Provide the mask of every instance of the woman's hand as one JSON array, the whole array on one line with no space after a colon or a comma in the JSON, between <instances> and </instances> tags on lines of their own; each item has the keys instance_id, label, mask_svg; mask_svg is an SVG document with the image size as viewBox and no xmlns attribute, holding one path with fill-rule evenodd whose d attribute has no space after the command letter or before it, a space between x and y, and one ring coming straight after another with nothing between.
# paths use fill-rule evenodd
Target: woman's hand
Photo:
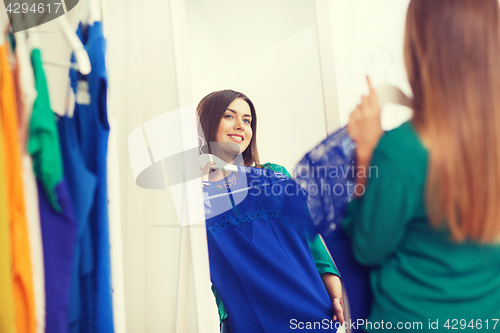
<instances>
[{"instance_id":1,"label":"woman's hand","mask_svg":"<svg viewBox=\"0 0 500 333\"><path fill-rule=\"evenodd\" d=\"M362 96L362 101L351 114L349 120L347 127L350 137L357 143L356 154L356 166L359 171L364 171L365 176L371 160L373 152L384 132L381 126L381 109L379 105L376 93L372 86L368 76L367 79L370 92L368 96ZM356 178L356 186L360 184L364 190L367 182L366 177ZM354 193L355 198L361 195L356 189Z\"/></svg>"},{"instance_id":2,"label":"woman's hand","mask_svg":"<svg viewBox=\"0 0 500 333\"><path fill-rule=\"evenodd\" d=\"M369 88L369 96L362 96L362 100L360 104L358 104L354 111L351 112L347 129L351 138L357 143L357 151L358 167L361 164L369 164L374 149L383 133L381 125L381 109L379 105L376 93L372 86L369 78L367 76L367 80Z\"/></svg>"},{"instance_id":3,"label":"woman's hand","mask_svg":"<svg viewBox=\"0 0 500 333\"><path fill-rule=\"evenodd\" d=\"M333 316L333 321L337 320L341 323L345 322L344 321L344 317L342 295L342 284L340 279L337 275L330 273L324 273L321 277L329 295L332 303L332 307L334 315Z\"/></svg>"}]
</instances>

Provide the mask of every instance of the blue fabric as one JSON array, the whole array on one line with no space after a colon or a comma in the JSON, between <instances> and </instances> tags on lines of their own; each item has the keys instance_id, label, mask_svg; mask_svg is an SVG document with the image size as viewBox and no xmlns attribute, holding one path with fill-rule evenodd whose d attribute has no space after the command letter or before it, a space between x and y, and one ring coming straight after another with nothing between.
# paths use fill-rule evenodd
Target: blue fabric
<instances>
[{"instance_id":1,"label":"blue fabric","mask_svg":"<svg viewBox=\"0 0 500 333\"><path fill-rule=\"evenodd\" d=\"M330 299L315 265L307 242L306 231L312 232L312 223L307 206L306 194L293 180L280 173L276 173L270 170L245 167L240 167L238 182L227 189L220 189L214 181L204 188L206 221L210 264L211 279L226 308L232 333L249 332L296 332L291 321L319 323L311 332L334 332L336 329L325 329L324 322L327 327L334 326L330 323L333 313Z\"/></svg>"},{"instance_id":2,"label":"blue fabric","mask_svg":"<svg viewBox=\"0 0 500 333\"><path fill-rule=\"evenodd\" d=\"M70 71L71 85L75 93L81 82L87 82L90 98L90 104L78 104L78 94L74 114L78 139L86 166L90 172L97 176L97 184L90 214L89 228L93 246L92 259L87 253L83 255L84 266L91 267L87 260L92 260L94 270L85 276L81 282L82 293L84 297L80 311L80 331L87 332L107 333L114 332L112 302L109 232L108 222L107 175L107 145L109 133L109 126L107 116L107 77L105 63L105 40L103 34L101 22L96 22L91 26L85 27L79 26L77 33L89 54L92 70L89 75L84 76L74 70Z\"/></svg>"},{"instance_id":3,"label":"blue fabric","mask_svg":"<svg viewBox=\"0 0 500 333\"><path fill-rule=\"evenodd\" d=\"M77 126L75 118L61 117L58 122L58 128L61 141L61 148L64 166L64 176L67 181L68 186L76 222L78 226L78 230L73 269L72 274L70 296L70 305L69 332L80 332L80 313L83 300L90 300L95 291L87 295L81 284L82 281L92 273L94 269L93 255L93 245L90 227L90 213L93 205L97 183L97 176L88 169L85 162L77 136Z\"/></svg>"},{"instance_id":4,"label":"blue fabric","mask_svg":"<svg viewBox=\"0 0 500 333\"><path fill-rule=\"evenodd\" d=\"M37 180L41 227L43 246L46 301L46 332L57 333L67 332L69 312L69 296L71 276L74 258L74 253L77 229L65 180L64 179L56 186L55 191L61 211L60 213L56 212L49 202L47 195L42 183Z\"/></svg>"},{"instance_id":5,"label":"blue fabric","mask_svg":"<svg viewBox=\"0 0 500 333\"><path fill-rule=\"evenodd\" d=\"M322 236L342 277L349 301L352 321L368 318L372 297L369 282L369 268L360 265L354 258L349 240L341 227L342 220L346 212L347 206L353 195L355 182L355 145L345 127L330 135L307 154L297 165L295 179L308 193L308 202L312 219L318 231Z\"/></svg>"}]
</instances>

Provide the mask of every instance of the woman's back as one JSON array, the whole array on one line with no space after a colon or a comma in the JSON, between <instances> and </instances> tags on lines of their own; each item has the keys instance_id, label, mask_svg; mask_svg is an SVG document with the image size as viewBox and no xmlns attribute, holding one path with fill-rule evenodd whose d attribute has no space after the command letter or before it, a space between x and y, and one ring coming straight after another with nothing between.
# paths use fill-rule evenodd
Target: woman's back
<instances>
[{"instance_id":1,"label":"woman's back","mask_svg":"<svg viewBox=\"0 0 500 333\"><path fill-rule=\"evenodd\" d=\"M392 329L397 328L398 322L410 322L414 330L430 330L429 324L438 321L437 328L444 331L453 328L472 330L471 319L475 329L480 327L492 329L500 315L500 245L481 245L471 242L458 243L454 241L444 225L440 230L431 226L425 208L425 189L429 156L410 122L398 128L383 135L373 153L369 177L364 195L350 202L347 216L343 226L352 239L354 255L362 264L373 265L370 276L374 299L370 319L371 323L392 322ZM366 331L381 331L373 326L367 325Z\"/></svg>"}]
</instances>

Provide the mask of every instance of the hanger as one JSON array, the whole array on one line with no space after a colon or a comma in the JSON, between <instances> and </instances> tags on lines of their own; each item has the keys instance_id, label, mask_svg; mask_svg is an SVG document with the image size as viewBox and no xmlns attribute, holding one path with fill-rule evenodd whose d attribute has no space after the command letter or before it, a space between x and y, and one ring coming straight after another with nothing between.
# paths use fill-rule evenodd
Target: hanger
<instances>
[{"instance_id":1,"label":"hanger","mask_svg":"<svg viewBox=\"0 0 500 333\"><path fill-rule=\"evenodd\" d=\"M74 68L84 75L90 74L91 68L90 60L88 54L79 38L71 27L65 14L56 19L66 39L70 45L75 55L77 61L77 65L68 63L63 63L51 61L42 61L47 64L67 68ZM32 49L36 48L40 49L40 42L37 33L36 27L33 27L27 30L29 38L29 44ZM0 14L0 46L6 41L6 32L10 25L9 19L5 22L4 22L6 16Z\"/></svg>"},{"instance_id":2,"label":"hanger","mask_svg":"<svg viewBox=\"0 0 500 333\"><path fill-rule=\"evenodd\" d=\"M379 105L382 109L386 104L391 103L397 104L411 108L413 104L412 99L402 92L398 87L386 84L376 88L377 97L379 102Z\"/></svg>"},{"instance_id":3,"label":"hanger","mask_svg":"<svg viewBox=\"0 0 500 333\"><path fill-rule=\"evenodd\" d=\"M29 59L31 58L28 52L26 36L26 32L22 31L18 33L13 34L16 42L16 53L18 53L20 57L22 57L25 59Z\"/></svg>"},{"instance_id":4,"label":"hanger","mask_svg":"<svg viewBox=\"0 0 500 333\"><path fill-rule=\"evenodd\" d=\"M210 154L202 154L199 156L199 160L201 168L204 168L207 163L211 162L215 162L215 164L210 168L220 170L233 171L237 172L239 171L237 166L226 162L214 155Z\"/></svg>"},{"instance_id":5,"label":"hanger","mask_svg":"<svg viewBox=\"0 0 500 333\"><path fill-rule=\"evenodd\" d=\"M0 13L0 45L2 45L6 43L7 41L7 33L10 27L10 22L6 12L3 14Z\"/></svg>"},{"instance_id":6,"label":"hanger","mask_svg":"<svg viewBox=\"0 0 500 333\"><path fill-rule=\"evenodd\" d=\"M89 5L89 13L88 17L87 22L89 25L93 25L95 22L102 21L102 14L101 1L99 0L90 0L88 1Z\"/></svg>"},{"instance_id":7,"label":"hanger","mask_svg":"<svg viewBox=\"0 0 500 333\"><path fill-rule=\"evenodd\" d=\"M88 75L91 71L91 65L89 57L80 39L71 27L65 15L63 15L56 19L66 39L70 45L73 52L74 52L77 63L51 61L43 59L43 64L59 67L78 70L82 75ZM38 35L37 27L31 27L33 28L27 29L29 45L31 49L41 49L41 44Z\"/></svg>"},{"instance_id":8,"label":"hanger","mask_svg":"<svg viewBox=\"0 0 500 333\"><path fill-rule=\"evenodd\" d=\"M40 49L41 47L41 43L39 38L37 29L36 27L32 27L32 28L26 30L28 37L28 44L31 50L36 49Z\"/></svg>"},{"instance_id":9,"label":"hanger","mask_svg":"<svg viewBox=\"0 0 500 333\"><path fill-rule=\"evenodd\" d=\"M73 30L70 25L65 14L56 19L66 39L70 45L75 55L79 72L84 75L88 75L91 71L91 65L90 60L88 54L83 45L81 41L77 35ZM72 67L71 65L53 62L46 62L57 66Z\"/></svg>"}]
</instances>

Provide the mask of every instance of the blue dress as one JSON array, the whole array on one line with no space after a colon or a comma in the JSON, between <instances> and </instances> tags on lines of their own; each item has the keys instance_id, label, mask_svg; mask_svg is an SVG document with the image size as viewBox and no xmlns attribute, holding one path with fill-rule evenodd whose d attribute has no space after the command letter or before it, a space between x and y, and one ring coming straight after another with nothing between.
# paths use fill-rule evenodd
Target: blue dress
<instances>
[{"instance_id":1,"label":"blue dress","mask_svg":"<svg viewBox=\"0 0 500 333\"><path fill-rule=\"evenodd\" d=\"M270 170L245 167L239 167L238 179L226 186L223 181L206 183L204 190L206 222L210 264L211 279L225 306L233 333L246 332L295 332L300 325L315 325L307 332L335 332L331 302L317 269L309 248L306 235L312 224L307 205L305 192L291 179L280 173L276 173Z\"/></svg>"},{"instance_id":2,"label":"blue dress","mask_svg":"<svg viewBox=\"0 0 500 333\"><path fill-rule=\"evenodd\" d=\"M43 246L46 301L46 332L61 333L67 332L69 313L69 296L72 270L74 259L74 254L76 239L77 226L75 220L66 183L64 179L55 187L59 207L61 208L61 212L56 212L52 206L41 182L37 181L40 214L40 218Z\"/></svg>"},{"instance_id":3,"label":"blue dress","mask_svg":"<svg viewBox=\"0 0 500 333\"><path fill-rule=\"evenodd\" d=\"M81 320L89 320L82 317L80 311L83 301L89 301L91 296L86 294L87 290L83 290L81 282L87 278L94 271L93 248L90 226L90 214L94 201L97 182L97 176L88 169L85 162L77 136L76 118L61 117L58 122L58 126L61 142L61 148L64 165L64 176L67 181L69 192L78 229L71 282L69 313L69 332L75 333L80 332Z\"/></svg>"},{"instance_id":4,"label":"blue dress","mask_svg":"<svg viewBox=\"0 0 500 333\"><path fill-rule=\"evenodd\" d=\"M311 215L317 230L322 236L342 277L343 285L346 291L350 306L350 318L354 323L358 319L368 319L372 297L369 281L369 271L367 267L361 266L353 256L350 241L341 226L349 202L353 196L355 180L355 145L345 127L330 135L304 156L295 169L295 178L302 188L306 189L308 193L308 201ZM359 332L355 327L352 332Z\"/></svg>"},{"instance_id":5,"label":"blue dress","mask_svg":"<svg viewBox=\"0 0 500 333\"><path fill-rule=\"evenodd\" d=\"M114 331L112 301L109 230L108 223L107 172L107 145L109 133L109 127L107 113L107 78L105 60L105 52L106 42L104 38L101 22L96 22L92 25L84 28L80 25L77 32L90 58L92 70L89 74L85 76L74 70L70 71L71 86L76 93L77 102L75 106L74 119L80 147L86 166L91 173L95 175L97 182L93 199L88 227L92 244L92 251L85 251L88 247L79 247L81 258L88 268L92 268L88 261L93 262L93 271L85 275L81 281L82 294L80 313L80 331L85 332L109 333ZM73 320L75 315L73 306Z\"/></svg>"}]
</instances>

